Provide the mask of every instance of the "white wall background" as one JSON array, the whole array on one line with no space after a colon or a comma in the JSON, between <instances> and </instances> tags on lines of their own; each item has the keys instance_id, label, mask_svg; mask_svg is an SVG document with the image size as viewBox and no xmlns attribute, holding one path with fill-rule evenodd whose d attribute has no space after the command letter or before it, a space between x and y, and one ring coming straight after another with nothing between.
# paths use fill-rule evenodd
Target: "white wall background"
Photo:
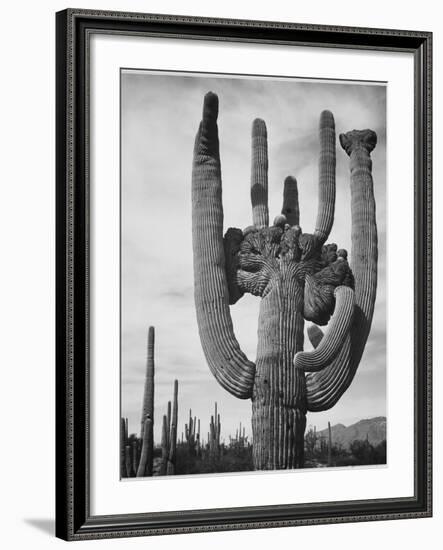
<instances>
[{"instance_id":1,"label":"white wall background","mask_svg":"<svg viewBox=\"0 0 443 550\"><path fill-rule=\"evenodd\" d=\"M54 496L54 168L54 57L55 11L68 7L63 1L49 0L43 4L27 0L15 5L11 4L2 7L0 113L1 188L0 209L2 267L0 271L1 351L0 404L3 433L2 438L0 491L1 545L9 549L32 547L37 550L62 546L63 542L53 538ZM404 550L414 549L421 545L436 549L443 534L443 406L438 391L443 381L440 364L443 353L443 339L439 336L443 326L442 308L443 248L439 236L443 233L442 192L439 182L443 176L439 150L443 146L441 98L443 94L443 34L438 0L404 1L400 4L377 0L364 4L339 0L315 0L295 3L284 0L262 3L246 0L242 3L231 0L213 4L200 0L181 2L177 0L136 1L96 0L88 2L78 0L74 7L287 21L343 25L413 29L434 31L434 60L435 236L435 300L435 425L434 518L427 519L177 536L152 539L132 539L76 543L84 547L119 548L152 545L158 550L169 549L180 545L194 549L251 546L266 548L286 545L315 548L327 545L330 550L388 548L393 544L400 544Z\"/></svg>"}]
</instances>

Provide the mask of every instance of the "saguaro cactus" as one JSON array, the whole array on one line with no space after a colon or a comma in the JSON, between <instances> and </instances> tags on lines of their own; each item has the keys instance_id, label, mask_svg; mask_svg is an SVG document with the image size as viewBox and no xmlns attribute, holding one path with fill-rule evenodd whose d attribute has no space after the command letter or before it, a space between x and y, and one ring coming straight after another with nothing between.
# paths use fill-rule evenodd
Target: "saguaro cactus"
<instances>
[{"instance_id":1,"label":"saguaro cactus","mask_svg":"<svg viewBox=\"0 0 443 550\"><path fill-rule=\"evenodd\" d=\"M120 425L120 474L121 478L127 477L126 474L126 453L125 449L127 444L127 431L126 426L127 426L125 418L121 418Z\"/></svg>"},{"instance_id":2,"label":"saguaro cactus","mask_svg":"<svg viewBox=\"0 0 443 550\"><path fill-rule=\"evenodd\" d=\"M185 424L185 435L188 446L189 455L194 456L196 452L196 417L193 420L191 408L189 414L189 420L187 424Z\"/></svg>"},{"instance_id":3,"label":"saguaro cactus","mask_svg":"<svg viewBox=\"0 0 443 550\"><path fill-rule=\"evenodd\" d=\"M328 466L332 466L332 434L330 422L328 420Z\"/></svg>"},{"instance_id":4,"label":"saguaro cactus","mask_svg":"<svg viewBox=\"0 0 443 550\"><path fill-rule=\"evenodd\" d=\"M336 145L334 117L330 111L323 111L320 116L319 203L314 233L303 233L300 227L297 183L294 177L285 178L282 213L276 217L272 226L268 226L267 183L267 132L265 122L257 118L252 125L252 175L251 179L252 225L243 230L232 228L223 236L222 188L217 121L218 113L218 97L211 92L205 95L202 118L195 141L192 181L192 200L195 302L201 343L208 365L218 382L235 397L252 400L253 457L255 469L302 468L304 457L304 435L307 411L327 410L335 404L351 382L360 361L371 325L377 282L377 236L370 153L376 142L376 134L369 130L351 132L340 136L340 141L351 160L352 271L347 260L347 252L332 244L325 244L334 222ZM256 363L251 362L241 350L233 329L229 308L247 292L261 297ZM309 333L315 350L303 352L304 320L316 323ZM316 325L327 325L325 335Z\"/></svg>"},{"instance_id":5,"label":"saguaro cactus","mask_svg":"<svg viewBox=\"0 0 443 550\"><path fill-rule=\"evenodd\" d=\"M169 444L169 449L167 469L167 475L174 475L176 466L176 458L177 436L178 410L178 380L175 380L174 383L173 403L172 410L172 422L170 427ZM168 410L169 413L169 407Z\"/></svg>"},{"instance_id":6,"label":"saguaro cactus","mask_svg":"<svg viewBox=\"0 0 443 550\"><path fill-rule=\"evenodd\" d=\"M140 460L140 464L137 472L137 476L152 476L153 468L153 452L154 440L153 436L154 420L154 355L155 329L151 325L148 330L147 355L147 361L143 400L141 420L140 438L143 442L142 454L144 461ZM146 428L150 433L145 433ZM139 467L143 464L143 468Z\"/></svg>"},{"instance_id":7,"label":"saguaro cactus","mask_svg":"<svg viewBox=\"0 0 443 550\"><path fill-rule=\"evenodd\" d=\"M210 425L209 440L209 450L211 458L215 460L219 458L220 450L220 440L221 426L220 415L217 411L217 403L215 403L215 408L214 415L211 415Z\"/></svg>"}]
</instances>

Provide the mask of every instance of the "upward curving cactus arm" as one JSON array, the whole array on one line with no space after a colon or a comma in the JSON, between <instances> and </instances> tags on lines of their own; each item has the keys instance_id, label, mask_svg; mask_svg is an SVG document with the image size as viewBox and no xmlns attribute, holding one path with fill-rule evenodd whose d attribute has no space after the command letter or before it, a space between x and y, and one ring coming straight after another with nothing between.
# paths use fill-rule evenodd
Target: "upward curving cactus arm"
<instances>
[{"instance_id":1,"label":"upward curving cactus arm","mask_svg":"<svg viewBox=\"0 0 443 550\"><path fill-rule=\"evenodd\" d=\"M332 228L334 217L336 186L335 180L336 166L336 142L334 117L330 111L326 110L320 114L319 130L320 146L319 169L319 203L315 229L315 235L323 245L328 237Z\"/></svg>"},{"instance_id":2,"label":"upward curving cactus arm","mask_svg":"<svg viewBox=\"0 0 443 550\"><path fill-rule=\"evenodd\" d=\"M234 396L244 399L251 397L255 371L255 364L249 360L241 350L234 333L229 307L229 295L226 277L223 238L223 223L222 190L217 121L218 111L218 96L210 91L204 98L203 116L195 141L192 178L192 222L194 265L194 290L198 327L203 350L210 369L220 384Z\"/></svg>"},{"instance_id":3,"label":"upward curving cactus arm","mask_svg":"<svg viewBox=\"0 0 443 550\"><path fill-rule=\"evenodd\" d=\"M295 353L294 362L294 366L306 372L314 372L319 371L327 367L335 358L338 354L345 340L349 333L353 317L354 307L354 291L350 287L340 286L335 289L335 308L334 313L328 325L326 333L317 346L313 351Z\"/></svg>"},{"instance_id":4,"label":"upward curving cactus arm","mask_svg":"<svg viewBox=\"0 0 443 550\"><path fill-rule=\"evenodd\" d=\"M351 266L355 281L355 307L353 321L349 335L346 339L338 356L326 369L316 373L309 373L306 377L308 410L313 411L327 410L333 406L349 386L352 381L361 359L371 326L375 302L377 283L377 263L378 259L376 213L373 187L371 153L377 142L376 133L370 130L355 131L340 135L340 143L350 157L352 234Z\"/></svg>"},{"instance_id":5,"label":"upward curving cactus arm","mask_svg":"<svg viewBox=\"0 0 443 550\"><path fill-rule=\"evenodd\" d=\"M299 225L299 209L298 192L297 181L293 176L289 176L284 180L284 185L282 213L286 218L287 222L290 226L294 226Z\"/></svg>"},{"instance_id":6,"label":"upward curving cactus arm","mask_svg":"<svg viewBox=\"0 0 443 550\"><path fill-rule=\"evenodd\" d=\"M268 158L267 131L265 122L258 118L253 121L252 127L251 178L251 196L253 225L256 227L266 227L269 225L268 202Z\"/></svg>"}]
</instances>

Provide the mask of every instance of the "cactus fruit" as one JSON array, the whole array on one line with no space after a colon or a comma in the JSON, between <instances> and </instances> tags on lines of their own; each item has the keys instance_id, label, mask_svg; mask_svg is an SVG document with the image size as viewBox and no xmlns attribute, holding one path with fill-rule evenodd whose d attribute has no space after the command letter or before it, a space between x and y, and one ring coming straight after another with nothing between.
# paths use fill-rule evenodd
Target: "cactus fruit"
<instances>
[{"instance_id":1,"label":"cactus fruit","mask_svg":"<svg viewBox=\"0 0 443 550\"><path fill-rule=\"evenodd\" d=\"M304 435L307 412L327 410L335 404L352 381L364 350L371 326L377 283L377 234L370 154L376 143L376 134L370 130L354 131L340 135L340 143L350 157L351 176L352 270L347 260L347 252L332 244L325 244L334 222L336 145L334 117L330 111L323 111L320 116L319 203L314 233L304 233L300 227L297 182L292 176L285 179L282 213L269 228L267 158L267 130L263 120L257 118L252 124L252 170L251 179L252 225L244 229L229 228L223 238L222 188L217 120L218 114L218 97L210 91L204 98L203 115L195 141L192 180L192 225L194 260L194 294L200 338L208 366L221 386L239 399L252 399L253 458L255 469L278 469L304 467ZM229 308L246 293L261 297L258 325L258 342L256 363L250 361L242 351L234 333ZM309 334L315 350L303 353L304 320L315 323ZM316 325L328 325L324 335Z\"/></svg>"}]
</instances>

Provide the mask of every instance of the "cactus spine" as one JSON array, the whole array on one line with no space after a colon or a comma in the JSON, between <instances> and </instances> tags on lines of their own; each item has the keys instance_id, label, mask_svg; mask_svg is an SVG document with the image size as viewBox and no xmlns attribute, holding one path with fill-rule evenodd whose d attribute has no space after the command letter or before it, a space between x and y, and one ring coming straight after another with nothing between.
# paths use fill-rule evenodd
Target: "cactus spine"
<instances>
[{"instance_id":1,"label":"cactus spine","mask_svg":"<svg viewBox=\"0 0 443 550\"><path fill-rule=\"evenodd\" d=\"M377 237L370 154L376 142L376 135L370 130L350 132L340 136L341 144L351 159L352 271L347 261L347 252L333 244L325 245L334 221L336 144L334 117L328 110L321 113L319 127L320 154L319 161L319 206L313 234L303 233L298 224L299 212L297 182L291 177L285 179L282 212L269 228L267 197L267 132L265 122L257 118L252 125L252 153L251 196L253 225L243 230L232 228L223 236L222 188L217 121L218 113L218 97L211 92L205 95L202 118L195 141L192 182L192 194L195 303L201 343L208 365L218 382L235 397L252 400L253 457L255 469L302 468L304 460L304 435L307 411L327 410L335 404L350 384L360 361L371 326L377 282ZM246 291L261 298L258 331L257 357L255 364L244 355L235 336L229 309ZM316 346L312 352L303 352L303 332L305 319L315 323L316 329L311 330ZM324 335L317 325L328 325Z\"/></svg>"}]
</instances>

